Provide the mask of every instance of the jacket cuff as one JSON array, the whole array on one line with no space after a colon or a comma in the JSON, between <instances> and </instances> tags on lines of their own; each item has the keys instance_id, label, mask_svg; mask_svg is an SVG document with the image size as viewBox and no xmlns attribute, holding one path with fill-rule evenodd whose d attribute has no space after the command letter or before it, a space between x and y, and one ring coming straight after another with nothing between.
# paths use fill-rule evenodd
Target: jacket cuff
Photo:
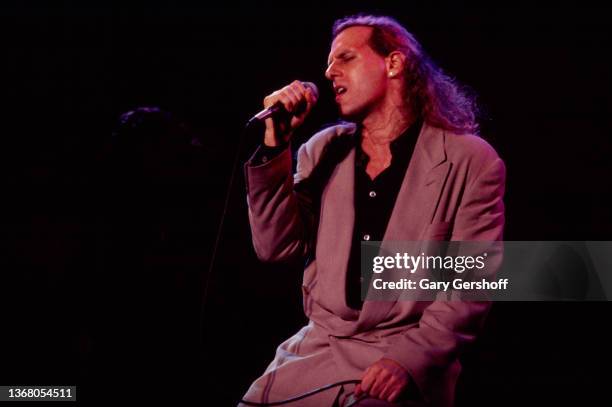
<instances>
[{"instance_id":1,"label":"jacket cuff","mask_svg":"<svg viewBox=\"0 0 612 407\"><path fill-rule=\"evenodd\" d=\"M284 150L288 148L288 143L287 143L274 147L267 146L263 144L258 147L253 155L249 161L252 166L258 166L264 164L270 160L281 154Z\"/></svg>"},{"instance_id":2,"label":"jacket cuff","mask_svg":"<svg viewBox=\"0 0 612 407\"><path fill-rule=\"evenodd\" d=\"M250 185L266 185L282 183L291 175L292 169L291 149L287 145L282 147L270 147L260 146L246 163L244 167L247 190L250 190ZM280 151L274 151L275 155L271 157L262 155L266 153L261 151L263 147L276 150L281 149ZM264 156L267 159L263 160Z\"/></svg>"}]
</instances>

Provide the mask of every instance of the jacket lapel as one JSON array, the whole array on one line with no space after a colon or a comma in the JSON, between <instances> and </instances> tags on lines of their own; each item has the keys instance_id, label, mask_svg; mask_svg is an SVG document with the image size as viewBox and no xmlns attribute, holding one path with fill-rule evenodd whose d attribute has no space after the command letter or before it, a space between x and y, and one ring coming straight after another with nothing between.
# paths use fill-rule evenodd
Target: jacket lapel
<instances>
[{"instance_id":1,"label":"jacket lapel","mask_svg":"<svg viewBox=\"0 0 612 407\"><path fill-rule=\"evenodd\" d=\"M419 135L414 151L395 203L383 240L387 242L408 241L418 241L424 239L427 226L431 223L445 184L450 168L450 164L447 160L444 145L444 131L424 124ZM366 301L360 315L361 327L366 328L374 326L386 316L395 302L391 297L389 301Z\"/></svg>"},{"instance_id":2,"label":"jacket lapel","mask_svg":"<svg viewBox=\"0 0 612 407\"><path fill-rule=\"evenodd\" d=\"M321 296L320 300L325 299L325 306L336 314L348 319L355 312L346 306L346 289L345 285L347 262L350 254L354 224L354 183L355 150L353 147L343 160L336 165L322 193L316 256L319 262L324 261L325 265L321 267L320 284ZM349 137L355 133L355 126L340 126L336 137Z\"/></svg>"}]
</instances>

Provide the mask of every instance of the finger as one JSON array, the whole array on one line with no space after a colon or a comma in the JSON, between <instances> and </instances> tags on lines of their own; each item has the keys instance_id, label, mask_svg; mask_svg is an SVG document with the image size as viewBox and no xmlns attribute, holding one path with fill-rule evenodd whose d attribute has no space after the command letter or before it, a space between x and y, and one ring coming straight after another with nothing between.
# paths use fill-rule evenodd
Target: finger
<instances>
[{"instance_id":1,"label":"finger","mask_svg":"<svg viewBox=\"0 0 612 407\"><path fill-rule=\"evenodd\" d=\"M311 96L313 95L311 87L304 85L304 83L300 81L294 81L291 86L292 90L299 96L300 100L304 100L308 103L312 103L315 99Z\"/></svg>"},{"instance_id":2,"label":"finger","mask_svg":"<svg viewBox=\"0 0 612 407\"><path fill-rule=\"evenodd\" d=\"M354 390L355 397L356 396L362 396L360 395L364 392L363 391L360 384L357 384Z\"/></svg>"},{"instance_id":3,"label":"finger","mask_svg":"<svg viewBox=\"0 0 612 407\"><path fill-rule=\"evenodd\" d=\"M263 101L263 105L264 109L267 109L274 105L278 100L279 98L279 93L281 93L277 91L265 97Z\"/></svg>"},{"instance_id":4,"label":"finger","mask_svg":"<svg viewBox=\"0 0 612 407\"><path fill-rule=\"evenodd\" d=\"M277 103L281 103L286 110L292 111L288 109L296 105L299 99L295 98L292 92L288 91L288 86L280 90L276 91L264 98L264 109L267 109L273 106Z\"/></svg>"},{"instance_id":5,"label":"finger","mask_svg":"<svg viewBox=\"0 0 612 407\"><path fill-rule=\"evenodd\" d=\"M296 103L295 102L286 92L282 92L279 96L279 98L278 102L279 102L283 105L284 109L288 112L293 112Z\"/></svg>"},{"instance_id":6,"label":"finger","mask_svg":"<svg viewBox=\"0 0 612 407\"><path fill-rule=\"evenodd\" d=\"M317 100L317 99L314 94L314 93L310 87L306 89L306 94L305 92L306 98L309 104L315 104Z\"/></svg>"},{"instance_id":7,"label":"finger","mask_svg":"<svg viewBox=\"0 0 612 407\"><path fill-rule=\"evenodd\" d=\"M300 100L307 100L306 97L306 92L308 88L300 81L294 81L290 86L291 90L298 96Z\"/></svg>"},{"instance_id":8,"label":"finger","mask_svg":"<svg viewBox=\"0 0 612 407\"><path fill-rule=\"evenodd\" d=\"M305 113L308 114L316 103L316 99L313 95L312 91L308 88L307 88L305 93L306 105Z\"/></svg>"},{"instance_id":9,"label":"finger","mask_svg":"<svg viewBox=\"0 0 612 407\"><path fill-rule=\"evenodd\" d=\"M305 107L299 116L300 119L304 119L305 117L309 115L316 102L316 98L313 97L311 92L307 89L305 97L306 102Z\"/></svg>"},{"instance_id":10,"label":"finger","mask_svg":"<svg viewBox=\"0 0 612 407\"><path fill-rule=\"evenodd\" d=\"M304 94L306 90L306 86L304 86L303 82L302 82L298 80L294 80L291 85L297 90L301 93Z\"/></svg>"},{"instance_id":11,"label":"finger","mask_svg":"<svg viewBox=\"0 0 612 407\"><path fill-rule=\"evenodd\" d=\"M364 375L361 381L361 387L364 393L369 393L373 383L376 376L377 369L371 368L369 368Z\"/></svg>"},{"instance_id":12,"label":"finger","mask_svg":"<svg viewBox=\"0 0 612 407\"><path fill-rule=\"evenodd\" d=\"M381 369L380 373L378 375L374 386L373 387L377 394L377 397L383 399L383 395L388 387L392 384L398 382L389 371L385 369Z\"/></svg>"},{"instance_id":13,"label":"finger","mask_svg":"<svg viewBox=\"0 0 612 407\"><path fill-rule=\"evenodd\" d=\"M382 400L388 400L393 392L399 387L399 384L395 381L386 381L382 387L381 392L380 390L379 398Z\"/></svg>"},{"instance_id":14,"label":"finger","mask_svg":"<svg viewBox=\"0 0 612 407\"><path fill-rule=\"evenodd\" d=\"M378 375L377 375L373 381L373 383L369 392L370 396L377 398L381 398L381 393L385 386L385 383L383 379L380 374Z\"/></svg>"},{"instance_id":15,"label":"finger","mask_svg":"<svg viewBox=\"0 0 612 407\"><path fill-rule=\"evenodd\" d=\"M387 401L391 402L392 403L396 401L401 393L403 389L397 389L393 391L387 399Z\"/></svg>"},{"instance_id":16,"label":"finger","mask_svg":"<svg viewBox=\"0 0 612 407\"><path fill-rule=\"evenodd\" d=\"M286 90L288 96L290 97L294 104L294 107L297 107L299 103L301 103L303 99L304 101L306 96L302 93L301 93L299 89L297 89L293 86L289 86Z\"/></svg>"},{"instance_id":17,"label":"finger","mask_svg":"<svg viewBox=\"0 0 612 407\"><path fill-rule=\"evenodd\" d=\"M286 97L290 99L292 103L292 110L289 112L293 112L292 113L297 109L299 104L301 103L302 99L299 95L295 93L292 89L289 88L285 90L285 93Z\"/></svg>"}]
</instances>

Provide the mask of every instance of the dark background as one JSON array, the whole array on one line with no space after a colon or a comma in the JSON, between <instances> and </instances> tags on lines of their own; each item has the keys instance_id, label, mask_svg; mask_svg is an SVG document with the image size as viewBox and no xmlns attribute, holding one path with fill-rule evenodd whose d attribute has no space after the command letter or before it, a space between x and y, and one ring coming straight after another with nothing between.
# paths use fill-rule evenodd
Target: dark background
<instances>
[{"instance_id":1,"label":"dark background","mask_svg":"<svg viewBox=\"0 0 612 407\"><path fill-rule=\"evenodd\" d=\"M482 136L493 144L508 166L506 240L611 240L611 187L610 12L601 6L582 1L562 6L498 2L488 6L462 2L422 1L257 3L235 2L225 5L174 0L123 3L112 6L101 2L22 3L1 6L3 105L0 193L5 207L0 216L3 255L0 259L3 321L0 385L77 384L82 403L123 396L138 400L180 399L174 404L233 405L273 357L275 347L305 323L300 298L301 264L263 265L256 261L250 242L241 168L237 172L213 272L207 274L238 142L245 121L260 108L263 96L297 78L319 84L321 99L298 140L337 118L324 73L334 19L360 10L393 15L409 28L436 62L478 93L483 107ZM596 404L610 378L610 303L496 303L480 340L464 357L465 372L458 389L458 405ZM111 138L121 114L140 106L159 106L189 126L188 141L168 149L131 151L122 161L116 159L117 146ZM141 173L146 154L150 161L166 159L162 174ZM250 134L239 158L244 160L260 140Z\"/></svg>"}]
</instances>

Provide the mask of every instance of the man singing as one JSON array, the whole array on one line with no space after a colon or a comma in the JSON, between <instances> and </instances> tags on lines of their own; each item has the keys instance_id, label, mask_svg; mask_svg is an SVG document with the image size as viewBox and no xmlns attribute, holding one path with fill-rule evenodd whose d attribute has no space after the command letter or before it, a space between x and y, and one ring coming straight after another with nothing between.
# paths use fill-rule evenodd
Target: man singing
<instances>
[{"instance_id":1,"label":"man singing","mask_svg":"<svg viewBox=\"0 0 612 407\"><path fill-rule=\"evenodd\" d=\"M246 165L249 213L254 246L260 260L281 261L298 256L307 260L302 286L304 310L310 322L278 347L275 357L262 376L251 385L243 400L259 403L274 403L336 382L355 379L360 383L338 386L289 404L293 406L451 406L460 369L458 357L463 348L474 341L490 305L486 302L452 301L362 301L360 290L360 242L365 241L495 241L503 238L505 166L492 147L478 137L474 101L427 57L414 37L393 18L358 14L335 22L326 76L331 81L343 123L318 132L299 148L296 173L292 176L291 136L307 117L317 96L313 89L297 80L263 99L265 108L280 104L288 114L266 119L264 143Z\"/></svg>"}]
</instances>

